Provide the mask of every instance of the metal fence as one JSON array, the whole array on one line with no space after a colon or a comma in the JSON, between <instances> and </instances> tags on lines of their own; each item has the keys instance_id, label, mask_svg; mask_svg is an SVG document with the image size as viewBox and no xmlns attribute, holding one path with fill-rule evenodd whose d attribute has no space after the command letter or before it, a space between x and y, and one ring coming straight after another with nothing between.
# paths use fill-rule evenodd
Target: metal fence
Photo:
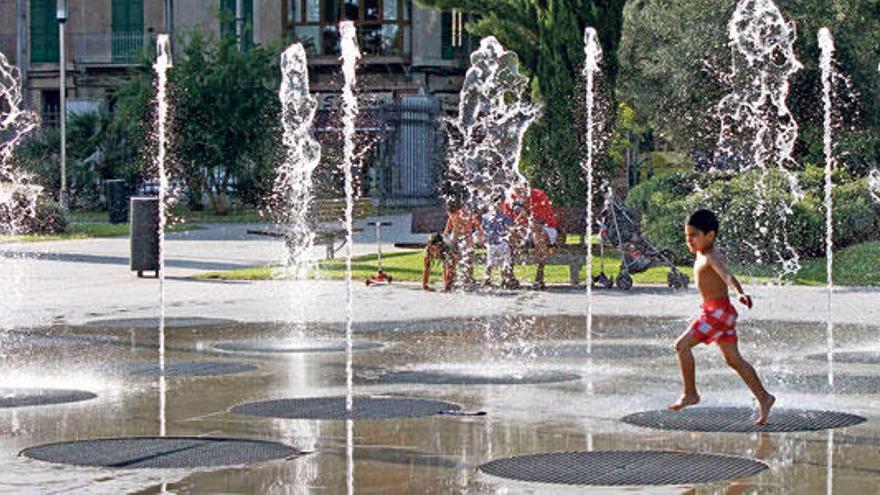
<instances>
[{"instance_id":1,"label":"metal fence","mask_svg":"<svg viewBox=\"0 0 880 495\"><path fill-rule=\"evenodd\" d=\"M440 122L441 110L439 102L434 97L419 95L403 96L400 103L384 106L383 111L386 131L379 150L378 165L378 182L381 203L385 206L417 206L435 204L438 200L438 184L442 170L442 164L444 137Z\"/></svg>"},{"instance_id":2,"label":"metal fence","mask_svg":"<svg viewBox=\"0 0 880 495\"><path fill-rule=\"evenodd\" d=\"M11 35L0 35L0 51L4 54L6 58L11 64L15 64L17 59L16 54L16 40L15 36Z\"/></svg>"},{"instance_id":3,"label":"metal fence","mask_svg":"<svg viewBox=\"0 0 880 495\"><path fill-rule=\"evenodd\" d=\"M139 62L143 54L146 35L141 31L133 32L107 32L85 33L71 33L71 37L73 48L73 59L75 63L86 64L133 64Z\"/></svg>"}]
</instances>

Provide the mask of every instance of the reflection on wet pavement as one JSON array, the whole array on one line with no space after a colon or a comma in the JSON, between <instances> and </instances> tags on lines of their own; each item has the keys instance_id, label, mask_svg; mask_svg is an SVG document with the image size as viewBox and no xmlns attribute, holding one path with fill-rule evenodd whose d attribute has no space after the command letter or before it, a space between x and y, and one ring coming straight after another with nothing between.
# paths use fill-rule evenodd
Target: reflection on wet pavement
<instances>
[{"instance_id":1,"label":"reflection on wet pavement","mask_svg":"<svg viewBox=\"0 0 880 495\"><path fill-rule=\"evenodd\" d=\"M751 458L766 462L769 469L749 478L695 485L692 493L747 492L827 493L828 481L836 493L872 493L880 483L880 392L864 384L880 381L880 366L862 363L837 363L836 390L823 381L824 363L806 357L823 351L824 335L821 325L756 323L742 329L742 349L779 398L779 408L829 410L864 416L868 422L828 432L752 433L704 433L656 430L625 424L619 420L628 414L660 409L680 392L679 375L671 344L684 322L621 318L596 318L595 345L609 347L588 361L578 347L583 344L583 319L577 316L375 324L358 329L358 339L384 345L355 353L356 394L426 399L457 404L465 411L486 411L486 416L438 415L354 422L355 488L360 493L408 493L583 492L583 488L514 481L479 472L478 466L506 457L562 451L646 450L696 452ZM13 371L0 379L0 388L80 389L97 394L95 399L68 404L0 409L0 491L47 491L157 492L164 483L169 491L272 493L344 492L346 487L346 422L266 418L237 414L229 409L238 404L278 399L340 396L345 390L344 353L217 353L212 346L221 342L295 342L282 325L235 324L170 328L168 332L169 362L226 362L247 366L238 374L168 377L167 430L170 436L228 437L279 442L308 454L295 458L234 467L190 470L114 469L55 465L18 456L19 451L36 445L74 440L155 435L159 427L157 381L154 377L121 375L118 370L155 360L155 329L114 327L33 329L4 340L3 351ZM754 407L748 392L712 346L696 348L698 383L705 407ZM840 350L869 351L876 346L877 328L840 326ZM307 326L308 339L339 339L339 325ZM641 487L645 493L684 493L686 487ZM436 376L479 378L462 384L447 384ZM566 380L527 380L528 376L571 378ZM388 376L406 379L368 379Z\"/></svg>"}]
</instances>

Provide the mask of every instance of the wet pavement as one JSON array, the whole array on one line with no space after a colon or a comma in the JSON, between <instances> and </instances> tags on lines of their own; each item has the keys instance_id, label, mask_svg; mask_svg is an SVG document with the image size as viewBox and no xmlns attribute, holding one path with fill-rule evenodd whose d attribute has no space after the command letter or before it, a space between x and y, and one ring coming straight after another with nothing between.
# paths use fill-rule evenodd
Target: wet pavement
<instances>
[{"instance_id":1,"label":"wet pavement","mask_svg":"<svg viewBox=\"0 0 880 495\"><path fill-rule=\"evenodd\" d=\"M676 319L612 316L596 318L594 344L605 351L586 357L583 316L513 316L483 318L409 321L404 323L360 322L355 328L357 341L380 344L354 351L355 395L441 400L460 406L463 413L352 422L353 487L359 493L607 493L613 489L574 487L507 480L479 471L479 465L512 456L567 451L646 450L729 455L762 461L770 468L744 479L676 486L615 488L630 493L876 493L880 478L880 392L851 390L853 376L865 382L880 381L880 368L871 363L835 363L836 387L827 387L827 363L808 357L824 351L824 324L746 320L741 327L742 350L778 397L777 408L839 411L864 417L866 422L838 430L780 433L700 433L636 427L620 420L629 414L660 409L679 394L678 366L670 345L685 323ZM178 363L224 362L240 365L240 373L168 376L163 408L158 379L150 374L132 375L131 367L150 366L156 361L156 327L124 321L91 326L59 326L17 330L0 338L6 370L0 386L78 389L97 394L94 399L69 404L0 408L0 492L36 492L156 493L160 492L289 493L346 493L347 483L347 421L277 419L237 414L230 409L239 404L276 399L345 395L344 352L239 353L217 352L217 343L293 342L293 349L313 349L310 343L337 342L341 334L339 322L316 322L294 331L273 323L181 322L167 330L168 361ZM158 435L163 428L169 436L229 437L280 442L304 454L247 466L183 469L133 469L82 467L47 463L18 456L21 450L41 444L73 440ZM697 349L698 382L705 407L752 407L751 396L712 346ZM880 351L879 328L860 324L838 324L838 351ZM474 383L443 383L438 374L475 378ZM607 351L632 345L637 352ZM408 378L401 381L376 379L388 375ZM577 379L546 380L555 375Z\"/></svg>"}]
</instances>

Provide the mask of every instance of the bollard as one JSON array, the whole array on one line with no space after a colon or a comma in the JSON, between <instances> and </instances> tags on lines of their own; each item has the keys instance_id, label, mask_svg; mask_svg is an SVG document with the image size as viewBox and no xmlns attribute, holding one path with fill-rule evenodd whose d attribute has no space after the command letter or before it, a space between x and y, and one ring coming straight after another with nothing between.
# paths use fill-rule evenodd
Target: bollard
<instances>
[{"instance_id":1,"label":"bollard","mask_svg":"<svg viewBox=\"0 0 880 495\"><path fill-rule=\"evenodd\" d=\"M143 277L143 271L154 271L158 279L159 273L159 234L158 230L159 220L159 201L157 197L132 197L130 201L130 244L131 248L130 260L131 270L137 272L138 277Z\"/></svg>"},{"instance_id":2,"label":"bollard","mask_svg":"<svg viewBox=\"0 0 880 495\"><path fill-rule=\"evenodd\" d=\"M114 179L105 181L105 190L110 224L121 224L128 221L128 204L126 199L125 181L118 179Z\"/></svg>"}]
</instances>

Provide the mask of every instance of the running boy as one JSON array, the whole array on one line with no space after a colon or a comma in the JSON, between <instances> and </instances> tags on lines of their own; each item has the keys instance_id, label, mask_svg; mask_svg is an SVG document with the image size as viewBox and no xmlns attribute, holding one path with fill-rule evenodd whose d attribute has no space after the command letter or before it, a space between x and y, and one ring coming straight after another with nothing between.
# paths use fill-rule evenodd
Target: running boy
<instances>
[{"instance_id":1,"label":"running boy","mask_svg":"<svg viewBox=\"0 0 880 495\"><path fill-rule=\"evenodd\" d=\"M739 281L730 273L723 258L714 245L719 226L716 216L709 210L698 210L688 217L685 228L686 243L690 252L696 254L694 269L694 278L703 299L702 313L685 332L676 340L675 347L680 363L685 392L677 402L669 405L670 409L677 410L700 403L695 382L695 365L692 348L700 343L717 343L726 361L740 376L757 399L759 406L759 416L754 424L761 425L766 423L775 399L763 386L753 367L740 355L737 343L736 324L738 314L728 297L728 286L735 290L740 303L752 309L752 298L744 293Z\"/></svg>"}]
</instances>

